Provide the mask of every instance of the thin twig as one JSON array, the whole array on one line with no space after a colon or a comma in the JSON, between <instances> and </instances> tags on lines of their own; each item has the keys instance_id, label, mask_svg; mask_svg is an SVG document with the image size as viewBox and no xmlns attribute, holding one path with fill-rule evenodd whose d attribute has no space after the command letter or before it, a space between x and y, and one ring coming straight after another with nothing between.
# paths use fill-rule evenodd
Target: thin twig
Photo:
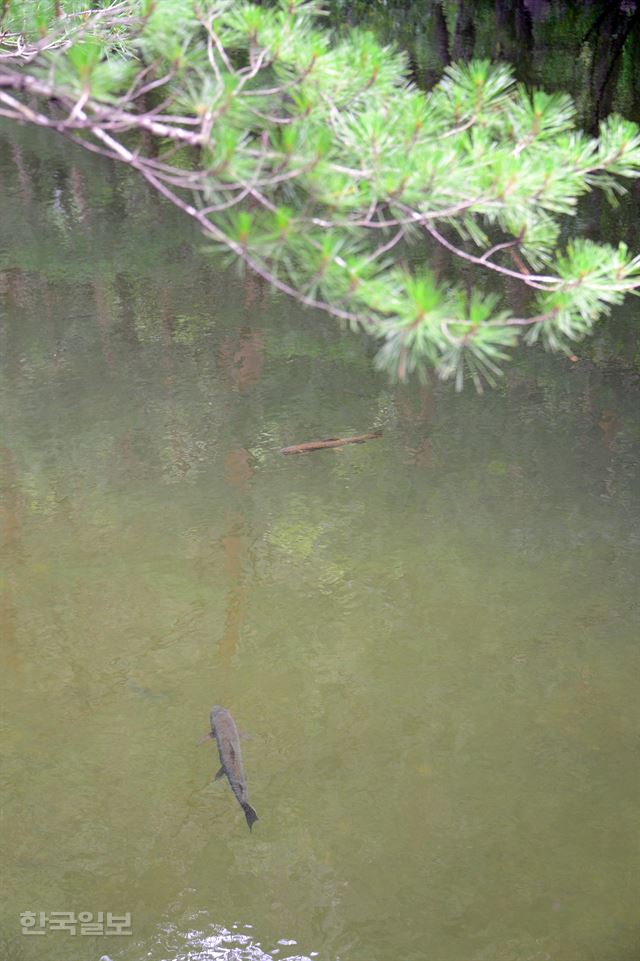
<instances>
[{"instance_id":1,"label":"thin twig","mask_svg":"<svg viewBox=\"0 0 640 961\"><path fill-rule=\"evenodd\" d=\"M450 242L428 221L424 221L422 225L427 232L445 248L465 260L488 268L504 275L515 278L534 288L545 290L549 289L548 285L561 286L562 282L559 277L529 274L525 275L485 260L468 253Z\"/></svg>"}]
</instances>

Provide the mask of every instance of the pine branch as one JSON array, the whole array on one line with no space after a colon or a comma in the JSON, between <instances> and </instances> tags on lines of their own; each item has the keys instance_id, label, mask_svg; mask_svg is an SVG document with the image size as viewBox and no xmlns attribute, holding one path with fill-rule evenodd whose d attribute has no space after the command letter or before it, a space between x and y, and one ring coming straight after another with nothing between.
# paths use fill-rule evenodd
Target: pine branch
<instances>
[{"instance_id":1,"label":"pine branch","mask_svg":"<svg viewBox=\"0 0 640 961\"><path fill-rule=\"evenodd\" d=\"M467 374L480 389L483 379L493 384L518 336L564 351L640 284L640 261L625 250L576 240L559 250L560 231L582 195L597 186L615 203L622 189L620 178L640 177L640 129L617 116L604 121L597 141L575 129L575 111L568 96L518 88L508 67L481 61L449 67L441 83L426 95L406 81L406 58L357 30L336 44L316 22L321 9L314 1L290 0L274 8L222 0L205 0L193 7L178 0L119 0L109 6L81 12L68 10L45 26L41 21L8 23L0 39L0 116L55 130L87 149L128 165L200 227L213 242L288 297L365 330L382 342L378 363L400 379L430 368L460 386ZM395 252L415 248L425 236L479 271L517 281L536 294L532 317L511 317L493 296L463 293L454 283L437 283L429 271L398 269Z\"/></svg>"}]
</instances>

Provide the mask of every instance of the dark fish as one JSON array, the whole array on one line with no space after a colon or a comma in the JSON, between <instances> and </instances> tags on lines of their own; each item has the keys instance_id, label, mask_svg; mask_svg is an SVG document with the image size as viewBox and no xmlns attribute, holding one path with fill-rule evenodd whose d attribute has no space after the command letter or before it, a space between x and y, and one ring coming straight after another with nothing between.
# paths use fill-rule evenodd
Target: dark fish
<instances>
[{"instance_id":1,"label":"dark fish","mask_svg":"<svg viewBox=\"0 0 640 961\"><path fill-rule=\"evenodd\" d=\"M240 737L234 719L228 710L219 706L214 706L210 712L211 732L203 740L215 738L218 748L221 763L221 767L215 776L215 781L226 776L233 792L243 810L250 830L258 817L255 811L248 801L247 789L240 747Z\"/></svg>"},{"instance_id":2,"label":"dark fish","mask_svg":"<svg viewBox=\"0 0 640 961\"><path fill-rule=\"evenodd\" d=\"M382 436L382 431L377 431L372 433L344 438L332 438L324 440L299 444L286 447L280 449L280 453L285 454L305 453L318 450L334 448L344 446L350 444L356 444L363 443L369 440L377 439Z\"/></svg>"}]
</instances>

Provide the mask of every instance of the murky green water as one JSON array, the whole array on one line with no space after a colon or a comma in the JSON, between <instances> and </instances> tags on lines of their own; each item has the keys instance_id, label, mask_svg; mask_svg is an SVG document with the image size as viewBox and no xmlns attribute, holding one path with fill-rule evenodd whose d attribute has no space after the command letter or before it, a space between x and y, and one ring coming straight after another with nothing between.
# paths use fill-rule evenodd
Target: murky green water
<instances>
[{"instance_id":1,"label":"murky green water","mask_svg":"<svg viewBox=\"0 0 640 961\"><path fill-rule=\"evenodd\" d=\"M633 302L575 363L531 353L517 356L501 389L482 398L444 388L392 387L372 369L362 343L211 263L189 226L127 174L59 145L52 137L11 133L0 152L0 350L2 548L3 958L7 961L156 961L312 958L334 961L633 961L640 947L638 798L640 498L640 381L631 326L640 318ZM251 799L260 817L251 835L226 782L212 782L218 763L213 745L196 746L213 703L225 704L251 736L243 748ZM20 912L131 912L132 935L21 935ZM302 457L282 457L283 444L383 428L378 442Z\"/></svg>"}]
</instances>

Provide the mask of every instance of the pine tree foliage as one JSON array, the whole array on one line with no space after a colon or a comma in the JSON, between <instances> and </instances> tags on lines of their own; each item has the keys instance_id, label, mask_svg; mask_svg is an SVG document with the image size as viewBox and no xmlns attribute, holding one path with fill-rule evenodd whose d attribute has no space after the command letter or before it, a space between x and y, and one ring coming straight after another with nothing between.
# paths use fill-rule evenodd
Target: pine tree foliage
<instances>
[{"instance_id":1,"label":"pine tree foliage","mask_svg":"<svg viewBox=\"0 0 640 961\"><path fill-rule=\"evenodd\" d=\"M316 0L281 0L265 6L239 0L119 0L87 10L86 3L3 1L0 40L0 115L55 129L89 148L130 165L196 222L214 245L302 304L323 310L380 341L377 363L400 379L432 369L461 386L468 375L478 387L495 381L510 350L521 338L567 352L628 293L640 288L640 260L622 244L614 247L568 236L580 197L599 187L614 204L624 189L622 180L640 176L640 127L616 115L605 119L595 139L576 129L574 107L569 96L528 90L515 82L510 67L481 60L449 67L442 81L426 95L408 81L406 56L362 30L333 32ZM438 246L473 267L474 289L456 284L428 267ZM504 280L520 283L530 291L528 316L514 316L502 289Z\"/></svg>"}]
</instances>

